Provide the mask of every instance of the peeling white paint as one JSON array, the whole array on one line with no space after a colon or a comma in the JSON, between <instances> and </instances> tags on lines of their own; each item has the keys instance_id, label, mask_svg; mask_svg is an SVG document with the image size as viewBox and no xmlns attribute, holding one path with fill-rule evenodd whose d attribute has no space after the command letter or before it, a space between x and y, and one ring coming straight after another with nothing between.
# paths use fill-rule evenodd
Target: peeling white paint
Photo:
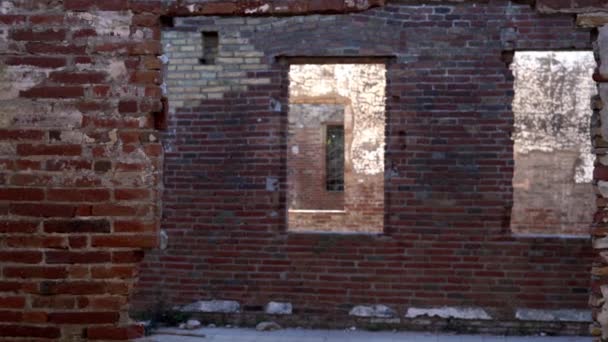
<instances>
[{"instance_id":1,"label":"peeling white paint","mask_svg":"<svg viewBox=\"0 0 608 342\"><path fill-rule=\"evenodd\" d=\"M575 167L574 179L576 183L590 183L592 178L594 156L591 152L591 142L589 128L592 111L590 105L590 98L597 94L597 86L592 77L596 64L592 51L520 51L515 54L511 68L515 77L514 84L513 112L515 118L513 138L515 153L529 153L533 151L551 152L562 150L579 151L579 162Z\"/></svg>"},{"instance_id":2,"label":"peeling white paint","mask_svg":"<svg viewBox=\"0 0 608 342\"><path fill-rule=\"evenodd\" d=\"M44 80L47 79L51 71L60 69L36 68L24 65L12 66L8 66L0 65L0 100L9 100L18 98L21 91L27 90L39 84Z\"/></svg>"},{"instance_id":3,"label":"peeling white paint","mask_svg":"<svg viewBox=\"0 0 608 342\"><path fill-rule=\"evenodd\" d=\"M133 16L131 12L99 11L94 13L86 12L70 14L73 17L79 19L94 27L98 35L106 35L120 37L130 37L130 28Z\"/></svg>"},{"instance_id":4,"label":"peeling white paint","mask_svg":"<svg viewBox=\"0 0 608 342\"><path fill-rule=\"evenodd\" d=\"M439 307L437 308L408 308L405 317L408 318L415 318L423 316L446 318L450 318L472 320L491 320L492 318L483 308L463 307Z\"/></svg>"},{"instance_id":5,"label":"peeling white paint","mask_svg":"<svg viewBox=\"0 0 608 342\"><path fill-rule=\"evenodd\" d=\"M267 4L265 4L256 8L248 9L245 10L246 15L247 14L260 13L264 13L268 11L270 8L271 7Z\"/></svg>"},{"instance_id":6,"label":"peeling white paint","mask_svg":"<svg viewBox=\"0 0 608 342\"><path fill-rule=\"evenodd\" d=\"M69 129L81 126L83 115L81 112L70 107L58 104L50 106L46 103L16 100L18 101L5 101L0 108L0 127L6 127L10 126L14 128L23 127L29 128L33 126L47 128L52 128Z\"/></svg>"},{"instance_id":7,"label":"peeling white paint","mask_svg":"<svg viewBox=\"0 0 608 342\"><path fill-rule=\"evenodd\" d=\"M120 80L125 79L127 76L127 70L124 61L115 59L111 59L108 66L107 71L112 79L117 81Z\"/></svg>"}]
</instances>

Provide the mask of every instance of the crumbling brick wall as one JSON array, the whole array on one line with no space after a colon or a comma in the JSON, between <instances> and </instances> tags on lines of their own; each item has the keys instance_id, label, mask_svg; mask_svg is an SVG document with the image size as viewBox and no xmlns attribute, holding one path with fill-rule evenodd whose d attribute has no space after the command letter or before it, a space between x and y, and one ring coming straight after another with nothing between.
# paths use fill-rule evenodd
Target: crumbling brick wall
<instances>
[{"instance_id":1,"label":"crumbling brick wall","mask_svg":"<svg viewBox=\"0 0 608 342\"><path fill-rule=\"evenodd\" d=\"M142 248L158 247L160 175L162 150L157 133L154 129L152 112L160 111L159 30L153 15L143 8L130 7L127 1L96 2L68 1L2 1L0 8L0 154L0 319L0 335L3 341L11 338L76 340L87 339L126 339L141 335L143 328L133 324L128 315L128 297L138 272L137 265L143 256Z\"/></svg>"},{"instance_id":2,"label":"crumbling brick wall","mask_svg":"<svg viewBox=\"0 0 608 342\"><path fill-rule=\"evenodd\" d=\"M354 302L395 302L402 306L449 303L497 306L512 302L532 306L555 305L584 306L586 270L584 261L591 255L586 242L548 239L516 239L504 234L508 219L504 205L508 197L493 199L489 189L504 186L497 183L476 184L483 189L472 203L456 211L430 203L445 200L466 201L454 192L440 191L446 183L407 183L420 178L416 164L436 168L423 179L448 179L463 172L508 166L486 166L484 156L465 158L452 143L479 146L478 130L452 132L445 126L429 128L428 123L439 124L457 119L440 115L431 118L421 115L456 107L463 127L476 128L466 113L479 112L494 130L493 114L510 101L493 92L509 91L509 81L499 83L497 88L484 88L478 96L484 103L461 98L471 96L470 84L504 76L494 71L499 38L512 38L508 30L501 36L498 28L518 26L520 48L586 48L586 33L571 34L571 16L546 16L541 18L525 7L490 1L495 7L480 3L468 4L469 15L449 11L446 6L414 7L401 13L394 5L379 13L352 17L358 34L385 42L384 54L413 43L427 47L428 54L401 54L402 67L391 69L395 92L389 99L389 111L399 115L391 118L389 172L396 177L387 191L393 207L404 207L410 200L411 210L394 211L384 237L290 236L280 232L284 221L254 216L267 210L248 209L247 228L238 232L242 219L218 207L210 225L192 225L190 212L185 217L186 227L171 216L165 223L173 239L171 251L149 256L138 296L140 305L155 303L158 283L174 303L204 297L229 297L255 304L244 308L252 310L272 294L291 300L306 314L326 310L332 318L340 317ZM38 0L6 0L0 3L0 70L2 146L0 205L1 225L0 333L3 338L126 339L140 334L142 329L128 326L125 301L134 275L130 271L142 256L141 248L156 245L157 208L122 227L116 224L133 206L152 207L158 204L158 144L147 140L153 132L150 124L133 118L152 117L161 93L153 89L142 102L136 89L156 87L159 16L343 13L377 5L382 1L274 1L267 3L233 1L180 3L150 1ZM598 322L596 335L608 326L604 309L605 227L603 194L593 233L598 258L593 271L592 302ZM536 1L540 11L579 13L579 25L605 26L605 1ZM608 181L599 114L594 122L598 160L594 180ZM409 29L376 34L365 30L370 24L397 25L407 20ZM271 68L269 74L250 75L280 82L287 76L280 68ZM606 61L606 30L600 29L597 55ZM119 230L150 232L145 239L126 238ZM135 154L144 159L142 169L122 164ZM112 180L109 187L80 183L94 174L92 180ZM451 55L452 48L462 48L465 41L475 54ZM130 181L145 181L150 174L157 175L151 183L139 190ZM264 197L273 208L285 200L280 194ZM426 142L448 150L422 147L406 152L405 147ZM40 113L27 124L13 113ZM460 175L446 186L471 186ZM486 140L503 139L510 123ZM112 129L116 129L116 142L124 142L120 149L111 149ZM232 194L224 189L217 193L227 206ZM227 103L207 103L212 114ZM440 86L458 80L464 83L451 90ZM602 65L596 79L602 82L608 78ZM286 52L293 42L283 39L278 43ZM192 250L184 256L175 251L190 244ZM444 103L429 102L439 94L447 97ZM165 210L183 210L172 200ZM326 45L332 54L338 51L331 40ZM356 262L355 275L343 273ZM415 134L430 131L437 140ZM265 181L274 189L273 177L259 177ZM344 295L344 287L363 289ZM78 21L69 19L74 12L83 15ZM270 89L262 89L264 106ZM452 157L433 161L428 155ZM253 166L262 169L275 169L276 165ZM406 157L419 160L407 167ZM20 276L9 269L28 270ZM470 161L455 168L455 160ZM372 50L362 49L355 52L367 55ZM104 239L114 247L99 246ZM406 266L416 274L400 272ZM230 108L240 105L233 97ZM60 72L88 74L66 76ZM340 35L340 26L329 32ZM316 295L307 294L306 289L315 289ZM67 166L71 177L62 175ZM428 48L438 42L436 52ZM283 94L284 87L271 96ZM595 101L598 112L602 101ZM117 106L121 118L114 116Z\"/></svg>"},{"instance_id":3,"label":"crumbling brick wall","mask_svg":"<svg viewBox=\"0 0 608 342\"><path fill-rule=\"evenodd\" d=\"M418 327L438 321L416 319L414 312L431 307L474 308L484 310L470 323L458 321L462 329L501 331L542 329L574 333L586 332L586 323L530 323L532 310L586 309L588 296L588 274L592 257L586 239L514 238L509 228L512 199L513 154L512 129L513 77L504 59L506 49L591 49L589 30L576 29L570 15L539 16L530 6L498 1L483 3L417 5L401 3L347 16L317 16L274 18L177 18L174 29L166 29L167 42L190 36L199 37L201 31L219 31L220 51L235 53L218 60L217 86L212 97L181 91L171 110L168 133L162 138L166 144L164 214L163 226L169 234L169 249L147 255L135 300L139 309L150 307L160 298L171 304L185 304L202 299L232 299L242 303L241 319L261 314L259 310L269 301L285 301L294 304L294 324L317 323L351 324L349 310L357 305L385 304L395 309L398 326ZM387 67L387 129L384 234L379 236L359 235L297 234L286 232L286 111L288 66L280 56L393 56ZM169 66L198 68L196 63L169 61ZM259 53L250 59L244 53Z\"/></svg>"}]
</instances>

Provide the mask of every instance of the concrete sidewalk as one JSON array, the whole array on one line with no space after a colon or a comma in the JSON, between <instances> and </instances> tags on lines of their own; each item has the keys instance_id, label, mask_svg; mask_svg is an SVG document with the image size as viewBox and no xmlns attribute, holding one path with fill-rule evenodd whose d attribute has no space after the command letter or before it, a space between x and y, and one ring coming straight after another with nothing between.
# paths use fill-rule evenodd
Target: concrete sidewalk
<instances>
[{"instance_id":1,"label":"concrete sidewalk","mask_svg":"<svg viewBox=\"0 0 608 342\"><path fill-rule=\"evenodd\" d=\"M196 330L168 329L160 329L157 334L137 341L142 342L591 342L591 337L545 337L535 336L513 337L482 335L459 335L424 333L406 332L379 332L357 331L329 330L285 329L272 332L259 332L253 329L233 328L204 328ZM173 333L183 334L202 335L200 336L177 336Z\"/></svg>"}]
</instances>

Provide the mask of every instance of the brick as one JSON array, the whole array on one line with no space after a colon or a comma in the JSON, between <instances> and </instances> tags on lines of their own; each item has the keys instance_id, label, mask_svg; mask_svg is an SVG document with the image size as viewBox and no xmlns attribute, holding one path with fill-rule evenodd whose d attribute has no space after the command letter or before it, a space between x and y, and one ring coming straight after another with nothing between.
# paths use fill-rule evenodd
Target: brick
<instances>
[{"instance_id":1,"label":"brick","mask_svg":"<svg viewBox=\"0 0 608 342\"><path fill-rule=\"evenodd\" d=\"M72 86L41 86L37 87L28 89L30 90L21 91L19 94L20 97L29 98L76 98L84 96L84 90L82 87Z\"/></svg>"},{"instance_id":2,"label":"brick","mask_svg":"<svg viewBox=\"0 0 608 342\"><path fill-rule=\"evenodd\" d=\"M38 67L43 68L58 68L63 67L67 64L65 58L55 57L8 57L5 63L8 65L22 65Z\"/></svg>"},{"instance_id":3,"label":"brick","mask_svg":"<svg viewBox=\"0 0 608 342\"><path fill-rule=\"evenodd\" d=\"M9 210L11 214L16 215L24 216L41 217L73 217L76 212L76 207L68 205L46 204L31 204L27 203L19 204L14 203L9 205Z\"/></svg>"},{"instance_id":4,"label":"brick","mask_svg":"<svg viewBox=\"0 0 608 342\"><path fill-rule=\"evenodd\" d=\"M23 318L23 316L21 312L15 311L8 311L0 310L0 323L0 327L4 326L1 323L4 322L21 322ZM6 335L0 335L1 336L8 336Z\"/></svg>"},{"instance_id":5,"label":"brick","mask_svg":"<svg viewBox=\"0 0 608 342\"><path fill-rule=\"evenodd\" d=\"M101 295L107 292L106 284L102 282L82 281L64 281L60 282L48 283L48 294L52 294L57 295L61 294L78 295ZM68 323L68 321L73 318L69 317L64 319L66 320L62 322L61 319L54 321L58 323ZM78 314L78 312L74 312L74 314ZM51 317L49 318L52 322Z\"/></svg>"},{"instance_id":6,"label":"brick","mask_svg":"<svg viewBox=\"0 0 608 342\"><path fill-rule=\"evenodd\" d=\"M136 272L134 267L130 266L117 266L107 267L91 267L91 275L93 279L105 279L116 278L129 279L135 276Z\"/></svg>"},{"instance_id":7,"label":"brick","mask_svg":"<svg viewBox=\"0 0 608 342\"><path fill-rule=\"evenodd\" d=\"M76 298L78 297L72 296L34 296L32 299L32 308L37 309L52 309L65 310L74 309L76 306ZM54 284L53 282L49 284Z\"/></svg>"},{"instance_id":8,"label":"brick","mask_svg":"<svg viewBox=\"0 0 608 342\"><path fill-rule=\"evenodd\" d=\"M154 222L132 221L114 221L114 232L120 233L125 232L139 232L146 233L144 232L152 233L157 231L157 227Z\"/></svg>"},{"instance_id":9,"label":"brick","mask_svg":"<svg viewBox=\"0 0 608 342\"><path fill-rule=\"evenodd\" d=\"M5 251L0 251L0 259L4 262L8 262L30 264L36 264L42 262L42 253L37 251L26 251L20 250L21 251L12 250L14 251L9 251L3 250Z\"/></svg>"},{"instance_id":10,"label":"brick","mask_svg":"<svg viewBox=\"0 0 608 342\"><path fill-rule=\"evenodd\" d=\"M66 202L102 202L110 200L110 192L105 189L49 189L47 192L47 199L51 201Z\"/></svg>"},{"instance_id":11,"label":"brick","mask_svg":"<svg viewBox=\"0 0 608 342\"><path fill-rule=\"evenodd\" d=\"M4 200L15 201L40 201L44 199L44 192L42 189L32 188L0 188L0 201Z\"/></svg>"},{"instance_id":12,"label":"brick","mask_svg":"<svg viewBox=\"0 0 608 342\"><path fill-rule=\"evenodd\" d=\"M58 44L52 44L36 42L28 42L25 46L27 52L34 54L67 54L65 55L86 54L86 46L84 45L68 44L64 43ZM50 64L57 65L53 67L60 67L65 65L65 60L61 58L51 58L51 60L46 62L46 64ZM41 57L37 58L43 61L49 57ZM37 60L37 64L41 64L41 62ZM37 57L29 57L29 59L35 58ZM40 66L44 67L44 65L35 65Z\"/></svg>"},{"instance_id":13,"label":"brick","mask_svg":"<svg viewBox=\"0 0 608 342\"><path fill-rule=\"evenodd\" d=\"M88 238L85 236L70 236L69 239L69 243L70 247L74 249L79 248L83 248L87 246L88 244Z\"/></svg>"},{"instance_id":14,"label":"brick","mask_svg":"<svg viewBox=\"0 0 608 342\"><path fill-rule=\"evenodd\" d=\"M45 251L45 259L48 264L86 264L105 263L111 261L111 256L109 252L103 252L99 251L95 252L84 252L62 251Z\"/></svg>"},{"instance_id":15,"label":"brick","mask_svg":"<svg viewBox=\"0 0 608 342\"><path fill-rule=\"evenodd\" d=\"M26 18L24 15L1 14L0 14L0 24L11 25L21 24L25 22Z\"/></svg>"},{"instance_id":16,"label":"brick","mask_svg":"<svg viewBox=\"0 0 608 342\"><path fill-rule=\"evenodd\" d=\"M3 140L19 141L24 140L42 140L45 135L43 131L35 130L14 130L0 129L0 141Z\"/></svg>"},{"instance_id":17,"label":"brick","mask_svg":"<svg viewBox=\"0 0 608 342\"><path fill-rule=\"evenodd\" d=\"M158 57L154 56L142 56L142 63L145 69L154 70L161 70L163 66L162 62L161 61Z\"/></svg>"},{"instance_id":18,"label":"brick","mask_svg":"<svg viewBox=\"0 0 608 342\"><path fill-rule=\"evenodd\" d=\"M63 267L46 266L40 267L11 267L7 266L4 267L3 276L7 278L20 278L29 279L33 278L52 279L59 279L67 277L67 270Z\"/></svg>"},{"instance_id":19,"label":"brick","mask_svg":"<svg viewBox=\"0 0 608 342\"><path fill-rule=\"evenodd\" d=\"M136 26L147 27L155 27L159 25L160 23L159 16L154 14L142 13L143 14L138 14L134 15L132 21L132 25Z\"/></svg>"},{"instance_id":20,"label":"brick","mask_svg":"<svg viewBox=\"0 0 608 342\"><path fill-rule=\"evenodd\" d=\"M107 161L103 160L105 161L96 161L94 164L94 170L97 172L107 172L111 170L112 166L112 162L111 161Z\"/></svg>"},{"instance_id":21,"label":"brick","mask_svg":"<svg viewBox=\"0 0 608 342\"><path fill-rule=\"evenodd\" d=\"M132 72L130 81L133 83L140 84L159 84L161 83L161 79L160 72L158 71L137 71L133 73Z\"/></svg>"},{"instance_id":22,"label":"brick","mask_svg":"<svg viewBox=\"0 0 608 342\"><path fill-rule=\"evenodd\" d=\"M104 296L102 297L98 297L90 299L89 307L93 310L105 310L109 311L114 310L120 310L127 302L127 298L120 296Z\"/></svg>"},{"instance_id":23,"label":"brick","mask_svg":"<svg viewBox=\"0 0 608 342\"><path fill-rule=\"evenodd\" d=\"M598 166L595 166L593 174L594 179L607 181L608 179L608 166L596 165Z\"/></svg>"},{"instance_id":24,"label":"brick","mask_svg":"<svg viewBox=\"0 0 608 342\"><path fill-rule=\"evenodd\" d=\"M24 308L26 302L25 297L21 296L13 296L9 297L3 296L0 295L0 309L20 309Z\"/></svg>"},{"instance_id":25,"label":"brick","mask_svg":"<svg viewBox=\"0 0 608 342\"><path fill-rule=\"evenodd\" d=\"M45 163L45 169L49 171L62 171L66 169L81 170L92 170L92 162L88 160L47 160Z\"/></svg>"},{"instance_id":26,"label":"brick","mask_svg":"<svg viewBox=\"0 0 608 342\"><path fill-rule=\"evenodd\" d=\"M49 322L53 323L64 324L102 324L113 323L117 322L119 318L119 314L114 312L55 312L48 315Z\"/></svg>"},{"instance_id":27,"label":"brick","mask_svg":"<svg viewBox=\"0 0 608 342\"><path fill-rule=\"evenodd\" d=\"M61 333L58 327L45 327L22 325L0 325L0 336L9 337L37 338L57 339L61 337Z\"/></svg>"},{"instance_id":28,"label":"brick","mask_svg":"<svg viewBox=\"0 0 608 342\"><path fill-rule=\"evenodd\" d=\"M132 326L121 327L109 326L105 326L91 327L87 328L87 338L91 340L130 340L142 337L144 334L144 330L143 326L139 325L130 325Z\"/></svg>"},{"instance_id":29,"label":"brick","mask_svg":"<svg viewBox=\"0 0 608 342\"><path fill-rule=\"evenodd\" d=\"M140 234L131 236L127 235L92 236L92 241L91 243L93 247L120 247L143 248L153 248L158 247L159 242L157 235L147 235Z\"/></svg>"},{"instance_id":30,"label":"brick","mask_svg":"<svg viewBox=\"0 0 608 342\"><path fill-rule=\"evenodd\" d=\"M69 234L78 233L110 233L110 222L106 219L96 219L94 220L60 220L44 221L44 231L48 233L71 233Z\"/></svg>"},{"instance_id":31,"label":"brick","mask_svg":"<svg viewBox=\"0 0 608 342\"><path fill-rule=\"evenodd\" d=\"M92 216L134 216L140 213L139 207L135 206L120 205L112 204L98 204L92 207Z\"/></svg>"},{"instance_id":32,"label":"brick","mask_svg":"<svg viewBox=\"0 0 608 342\"><path fill-rule=\"evenodd\" d=\"M35 25L58 25L63 24L64 20L64 16L62 15L50 15L47 14L43 15L34 15L30 16L30 23L34 24Z\"/></svg>"},{"instance_id":33,"label":"brick","mask_svg":"<svg viewBox=\"0 0 608 342\"><path fill-rule=\"evenodd\" d=\"M60 72L52 72L49 77L50 80L58 83L71 84L92 84L103 83L106 78L106 73L102 72L67 72L64 71Z\"/></svg>"},{"instance_id":34,"label":"brick","mask_svg":"<svg viewBox=\"0 0 608 342\"><path fill-rule=\"evenodd\" d=\"M112 252L112 263L135 263L139 262L143 259L144 255L143 251L114 251L116 252Z\"/></svg>"},{"instance_id":35,"label":"brick","mask_svg":"<svg viewBox=\"0 0 608 342\"><path fill-rule=\"evenodd\" d=\"M17 186L46 186L52 181L52 177L50 175L32 174L14 174L10 179L10 184Z\"/></svg>"},{"instance_id":36,"label":"brick","mask_svg":"<svg viewBox=\"0 0 608 342\"><path fill-rule=\"evenodd\" d=\"M46 312L37 312L29 311L23 313L23 322L27 323L38 324L46 323L48 320L48 316Z\"/></svg>"},{"instance_id":37,"label":"brick","mask_svg":"<svg viewBox=\"0 0 608 342\"><path fill-rule=\"evenodd\" d=\"M21 283L17 282L0 281L0 291L5 292L14 292L22 290L23 287Z\"/></svg>"},{"instance_id":38,"label":"brick","mask_svg":"<svg viewBox=\"0 0 608 342\"><path fill-rule=\"evenodd\" d=\"M96 29L87 28L83 28L85 29L81 29L74 32L73 33L72 35L74 39L84 38L95 37L97 36L97 31L94 30Z\"/></svg>"},{"instance_id":39,"label":"brick","mask_svg":"<svg viewBox=\"0 0 608 342\"><path fill-rule=\"evenodd\" d=\"M66 36L66 31L62 29L50 29L39 31L34 30L30 29L21 29L12 31L10 36L13 40L20 41L44 41L44 42L65 40Z\"/></svg>"},{"instance_id":40,"label":"brick","mask_svg":"<svg viewBox=\"0 0 608 342\"><path fill-rule=\"evenodd\" d=\"M127 201L136 200L145 200L149 198L150 194L149 190L143 189L116 189L114 192L114 196L116 200L129 200Z\"/></svg>"},{"instance_id":41,"label":"brick","mask_svg":"<svg viewBox=\"0 0 608 342\"><path fill-rule=\"evenodd\" d=\"M0 234L14 233L18 233L22 234L27 233L33 233L38 231L39 222L35 221L16 221L0 220Z\"/></svg>"},{"instance_id":42,"label":"brick","mask_svg":"<svg viewBox=\"0 0 608 342\"><path fill-rule=\"evenodd\" d=\"M81 155L82 151L82 147L79 145L41 145L19 144L17 147L17 153L22 156L38 156L42 155L57 156L77 156Z\"/></svg>"},{"instance_id":43,"label":"brick","mask_svg":"<svg viewBox=\"0 0 608 342\"><path fill-rule=\"evenodd\" d=\"M135 43L128 47L128 51L130 55L160 55L162 50L161 47L160 42L154 41L147 41L149 42Z\"/></svg>"},{"instance_id":44,"label":"brick","mask_svg":"<svg viewBox=\"0 0 608 342\"><path fill-rule=\"evenodd\" d=\"M10 236L5 238L5 242L7 246L15 248L23 247L30 248L43 248L66 249L68 246L66 237L56 236Z\"/></svg>"},{"instance_id":45,"label":"brick","mask_svg":"<svg viewBox=\"0 0 608 342\"><path fill-rule=\"evenodd\" d=\"M97 2L96 3L97 7L101 10L108 11L118 11L129 10L130 8L130 1L126 0L107 0L109 1Z\"/></svg>"},{"instance_id":46,"label":"brick","mask_svg":"<svg viewBox=\"0 0 608 342\"><path fill-rule=\"evenodd\" d=\"M127 101L120 101L118 105L118 109L120 113L134 113L138 112L138 102L134 100L129 100Z\"/></svg>"}]
</instances>

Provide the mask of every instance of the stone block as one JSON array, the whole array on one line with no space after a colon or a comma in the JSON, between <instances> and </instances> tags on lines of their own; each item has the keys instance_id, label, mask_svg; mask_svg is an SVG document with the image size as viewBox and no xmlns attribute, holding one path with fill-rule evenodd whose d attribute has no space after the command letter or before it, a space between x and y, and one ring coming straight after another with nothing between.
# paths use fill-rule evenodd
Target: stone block
<instances>
[{"instance_id":1,"label":"stone block","mask_svg":"<svg viewBox=\"0 0 608 342\"><path fill-rule=\"evenodd\" d=\"M181 308L181 312L193 312L216 313L236 313L240 312L240 305L237 301L227 300L210 300L206 301L198 301L187 305Z\"/></svg>"},{"instance_id":2,"label":"stone block","mask_svg":"<svg viewBox=\"0 0 608 342\"><path fill-rule=\"evenodd\" d=\"M266 306L265 309L265 313L273 315L288 315L292 314L293 308L291 303L287 302L274 302L270 301Z\"/></svg>"}]
</instances>

